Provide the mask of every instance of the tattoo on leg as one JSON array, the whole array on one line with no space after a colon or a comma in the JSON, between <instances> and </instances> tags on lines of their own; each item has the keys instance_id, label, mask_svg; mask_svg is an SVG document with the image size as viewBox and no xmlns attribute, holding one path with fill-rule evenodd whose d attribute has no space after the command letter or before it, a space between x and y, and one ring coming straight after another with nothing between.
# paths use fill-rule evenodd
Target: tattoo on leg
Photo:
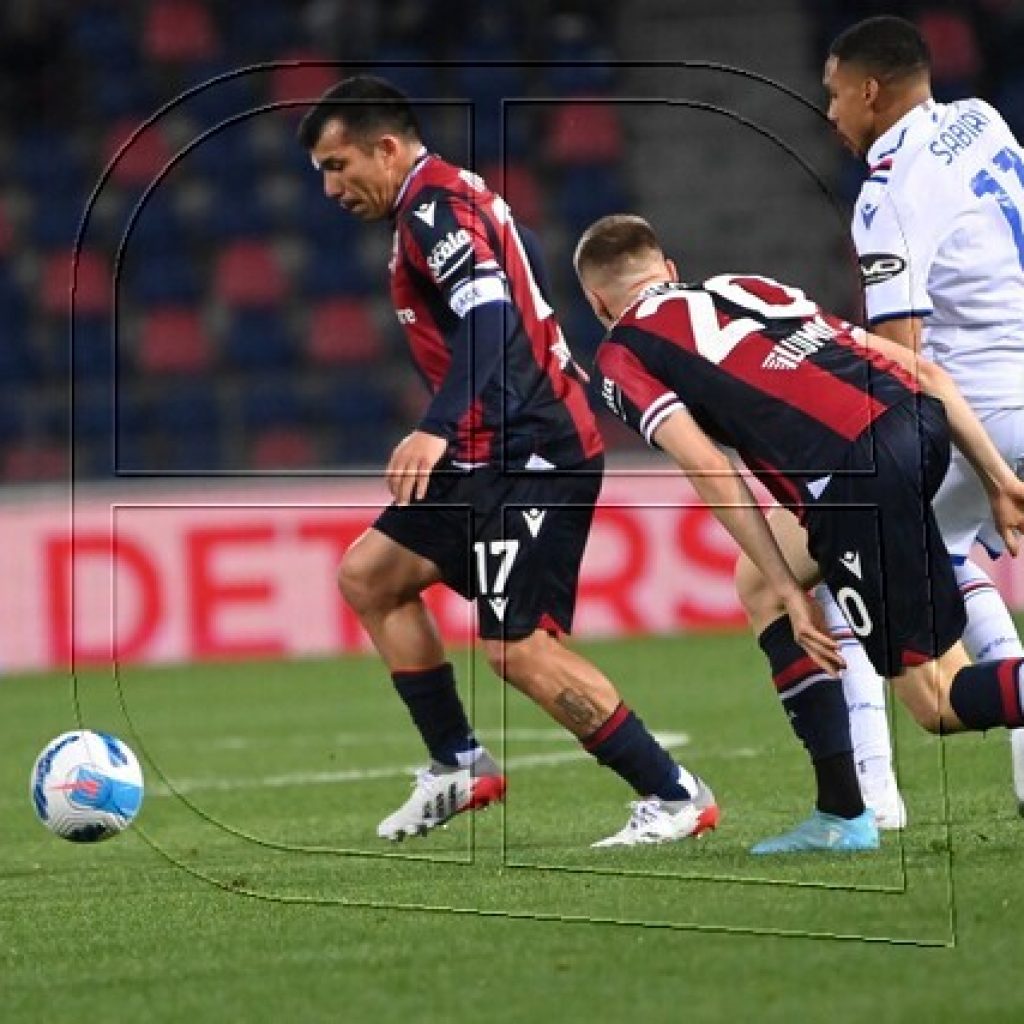
<instances>
[{"instance_id":1,"label":"tattoo on leg","mask_svg":"<svg viewBox=\"0 0 1024 1024\"><path fill-rule=\"evenodd\" d=\"M571 689L565 689L554 700L554 704L562 710L573 724L580 727L591 726L596 729L601 723L601 714L592 702L584 695Z\"/></svg>"}]
</instances>

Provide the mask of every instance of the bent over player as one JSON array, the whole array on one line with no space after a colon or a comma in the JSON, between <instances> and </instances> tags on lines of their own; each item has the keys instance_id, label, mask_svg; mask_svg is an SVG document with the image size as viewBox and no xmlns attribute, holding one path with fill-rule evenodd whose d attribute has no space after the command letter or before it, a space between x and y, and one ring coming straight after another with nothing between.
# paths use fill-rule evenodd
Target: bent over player
<instances>
[{"instance_id":1,"label":"bent over player","mask_svg":"<svg viewBox=\"0 0 1024 1024\"><path fill-rule=\"evenodd\" d=\"M836 670L843 667L833 640L820 627L805 588L824 579L878 672L892 680L895 691L921 725L934 734L1022 725L1021 658L971 664L960 641L965 619L962 598L929 503L948 468L951 435L977 472L988 494L1002 538L1015 555L1024 514L1024 484L1015 477L946 373L895 344L868 334L821 310L800 291L763 277L724 274L698 285L680 285L650 226L639 217L613 215L586 230L576 250L575 266L590 304L610 330L596 356L605 400L617 414L673 458L759 570L777 598L753 624L793 727L814 762L820 791L813 816L790 832L755 846L754 853L873 848L879 843L873 812L864 808L852 762L848 715ZM794 510L806 533L783 554L743 479L716 444L730 446L779 502Z\"/></svg>"},{"instance_id":2,"label":"bent over player","mask_svg":"<svg viewBox=\"0 0 1024 1024\"><path fill-rule=\"evenodd\" d=\"M640 795L627 826L598 845L632 845L684 838L715 826L719 814L709 788L673 760L623 702L609 679L558 639L571 628L580 565L602 479L604 451L581 382L545 294L535 246L515 224L507 205L476 176L426 151L408 98L384 80L358 75L330 89L302 120L298 137L322 175L326 196L364 221L390 219L394 231L390 294L414 361L432 396L423 420L392 452L386 476L395 501L347 551L339 569L339 586L377 648L431 756L431 766L418 774L412 797L378 826L380 837L394 840L433 829L459 812L501 799L506 783L493 759L475 738L457 693L454 674L421 593L439 580L477 602L480 635L491 667L579 738L589 753L621 776Z\"/></svg>"}]
</instances>

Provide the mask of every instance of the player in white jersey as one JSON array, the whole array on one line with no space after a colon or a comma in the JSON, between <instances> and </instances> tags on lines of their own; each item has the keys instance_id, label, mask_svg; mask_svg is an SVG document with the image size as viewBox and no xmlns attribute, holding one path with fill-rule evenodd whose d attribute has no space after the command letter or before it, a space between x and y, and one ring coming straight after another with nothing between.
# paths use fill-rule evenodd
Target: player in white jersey
<instances>
[{"instance_id":1,"label":"player in white jersey","mask_svg":"<svg viewBox=\"0 0 1024 1024\"><path fill-rule=\"evenodd\" d=\"M850 27L833 42L822 79L829 95L828 116L847 146L868 162L869 173L856 203L852 228L863 280L867 320L873 332L924 353L951 373L1005 458L1015 464L1024 454L1024 154L998 112L978 98L940 105L931 97L929 53L921 35L911 23L895 17L876 17ZM980 481L957 452L949 471L933 503L965 602L969 620L963 641L974 660L1024 656L1013 622L991 580L968 556L976 540L997 556L1002 549ZM907 819L893 773L882 680L875 674L847 622L826 591L818 593L847 661L844 684L851 717L851 731L865 803L874 808L881 827L901 827ZM1011 733L1015 792L1024 812L1024 730ZM736 578L745 604L763 585L748 563L742 561Z\"/></svg>"}]
</instances>

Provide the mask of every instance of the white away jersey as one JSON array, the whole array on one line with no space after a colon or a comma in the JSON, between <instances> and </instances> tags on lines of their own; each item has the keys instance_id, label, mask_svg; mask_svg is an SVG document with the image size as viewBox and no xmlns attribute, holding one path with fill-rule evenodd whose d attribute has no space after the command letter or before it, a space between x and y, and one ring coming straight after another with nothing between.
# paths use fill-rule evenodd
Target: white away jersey
<instances>
[{"instance_id":1,"label":"white away jersey","mask_svg":"<svg viewBox=\"0 0 1024 1024\"><path fill-rule=\"evenodd\" d=\"M945 105L929 101L911 110L876 141L868 154L870 173L857 200L852 231L860 262L869 325L906 316L923 316L925 353L948 370L976 409L1024 407L1024 152L997 111L981 100L970 99Z\"/></svg>"}]
</instances>

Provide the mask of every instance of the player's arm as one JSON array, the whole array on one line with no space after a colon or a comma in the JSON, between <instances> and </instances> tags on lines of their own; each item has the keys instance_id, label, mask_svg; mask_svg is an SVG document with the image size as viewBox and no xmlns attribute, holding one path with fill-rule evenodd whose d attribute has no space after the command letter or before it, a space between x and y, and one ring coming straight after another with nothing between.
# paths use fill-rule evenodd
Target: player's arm
<instances>
[{"instance_id":1,"label":"player's arm","mask_svg":"<svg viewBox=\"0 0 1024 1024\"><path fill-rule=\"evenodd\" d=\"M895 343L914 353L919 353L921 348L923 321L921 317L898 317L881 321L871 327L871 332L876 335Z\"/></svg>"},{"instance_id":2,"label":"player's arm","mask_svg":"<svg viewBox=\"0 0 1024 1024\"><path fill-rule=\"evenodd\" d=\"M833 674L840 672L845 666L837 645L824 625L818 606L807 597L804 587L814 581L797 581L778 545L758 504L746 483L730 461L714 444L685 409L676 409L653 432L653 441L672 458L688 476L693 487L744 552L759 569L768 583L782 601L790 618L795 638L822 669Z\"/></svg>"},{"instance_id":3,"label":"player's arm","mask_svg":"<svg viewBox=\"0 0 1024 1024\"><path fill-rule=\"evenodd\" d=\"M953 442L971 464L985 488L992 506L996 525L1009 551L1015 556L1018 551L1017 531L1024 528L1024 485L1013 473L948 373L936 364L908 350L903 346L869 332L863 332L863 341L869 347L900 365L916 378L924 392L943 401Z\"/></svg>"}]
</instances>

